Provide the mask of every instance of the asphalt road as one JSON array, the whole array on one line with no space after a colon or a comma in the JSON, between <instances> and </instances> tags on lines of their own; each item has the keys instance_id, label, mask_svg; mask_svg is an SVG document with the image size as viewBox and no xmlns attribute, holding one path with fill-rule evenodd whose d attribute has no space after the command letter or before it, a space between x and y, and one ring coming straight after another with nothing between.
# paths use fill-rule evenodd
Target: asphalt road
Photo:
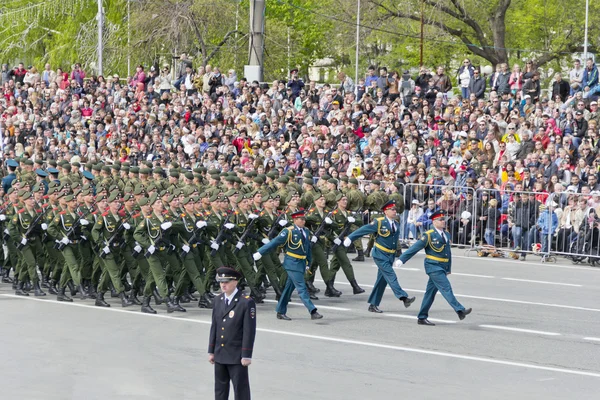
<instances>
[{"instance_id":1,"label":"asphalt road","mask_svg":"<svg viewBox=\"0 0 600 400\"><path fill-rule=\"evenodd\" d=\"M437 323L436 327L417 326L416 319L427 278L423 271L423 255L418 255L397 271L400 283L417 301L407 310L388 290L380 307L384 314L368 313L366 300L377 271L372 261L354 264L357 280L368 292L354 296L341 271L336 286L345 293L338 299L321 298L316 304L325 319L314 322L302 305L290 305L288 313L293 322L276 320L274 295L270 290L267 303L258 306L258 333L250 376L254 399L368 399L408 397L418 399L566 399L595 399L600 381L600 268L571 265L564 261L554 264L541 264L532 257L527 262L461 256L462 252L456 251L451 279L458 300L475 311L462 322L439 294L430 313L430 320ZM41 298L14 296L9 285L0 284L0 382L3 399L145 399L189 399L212 398L213 372L206 355L210 311L189 306L186 314L167 314L164 306L157 306L157 316L141 314L138 307L122 309L116 299L110 299L111 309L96 308L91 300L57 304L52 295ZM324 290L324 283L317 281L317 286Z\"/></svg>"}]
</instances>

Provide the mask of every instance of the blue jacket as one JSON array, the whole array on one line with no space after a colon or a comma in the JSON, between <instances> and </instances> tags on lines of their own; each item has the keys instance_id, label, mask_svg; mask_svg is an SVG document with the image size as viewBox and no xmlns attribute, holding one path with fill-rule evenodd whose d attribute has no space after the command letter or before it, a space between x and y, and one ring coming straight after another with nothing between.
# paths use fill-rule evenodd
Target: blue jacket
<instances>
[{"instance_id":1,"label":"blue jacket","mask_svg":"<svg viewBox=\"0 0 600 400\"><path fill-rule=\"evenodd\" d=\"M541 230L541 233L546 235L549 234L553 234L556 230L558 226L558 217L554 212L550 212L548 209L544 209L538 218L537 225Z\"/></svg>"},{"instance_id":2,"label":"blue jacket","mask_svg":"<svg viewBox=\"0 0 600 400\"><path fill-rule=\"evenodd\" d=\"M16 174L14 173L10 173L2 179L2 185L4 193L8 193L6 192L11 188L12 184L12 183L16 178Z\"/></svg>"},{"instance_id":3,"label":"blue jacket","mask_svg":"<svg viewBox=\"0 0 600 400\"><path fill-rule=\"evenodd\" d=\"M592 88L598 84L598 70L596 65L594 64L591 71L588 71L587 67L585 68L584 69L582 85L584 88L588 85L591 89Z\"/></svg>"},{"instance_id":4,"label":"blue jacket","mask_svg":"<svg viewBox=\"0 0 600 400\"><path fill-rule=\"evenodd\" d=\"M434 209L432 210L428 207L426 207L423 214L418 218L417 222L421 222L423 227L423 229L429 229L431 225L432 221L431 220L431 215L435 212L439 210L439 207L436 205Z\"/></svg>"},{"instance_id":5,"label":"blue jacket","mask_svg":"<svg viewBox=\"0 0 600 400\"><path fill-rule=\"evenodd\" d=\"M441 236L435 229L431 229L423 234L422 238L414 243L413 245L400 256L400 260L404 263L408 262L413 256L421 250L425 249L426 256L424 264L426 273L429 274L433 272L441 271L447 274L451 273L451 266L452 258L449 233L445 232L446 239L444 243Z\"/></svg>"},{"instance_id":6,"label":"blue jacket","mask_svg":"<svg viewBox=\"0 0 600 400\"><path fill-rule=\"evenodd\" d=\"M375 239L374 248L373 246L374 258L378 255L381 257L389 256L394 257L396 252L400 233L400 226L397 221L393 221L395 232L396 233L392 234L392 228L386 217L379 217L369 224L363 226L358 229L349 235L348 238L353 241L360 238L365 235L370 234L377 234Z\"/></svg>"},{"instance_id":7,"label":"blue jacket","mask_svg":"<svg viewBox=\"0 0 600 400\"><path fill-rule=\"evenodd\" d=\"M306 268L311 265L312 260L311 245L310 239L311 235L310 231L306 228L301 229L295 225L293 226L284 228L281 233L267 244L257 250L262 255L274 250L283 245L285 257L283 263L284 270L304 273ZM304 231L305 235L301 232Z\"/></svg>"}]
</instances>

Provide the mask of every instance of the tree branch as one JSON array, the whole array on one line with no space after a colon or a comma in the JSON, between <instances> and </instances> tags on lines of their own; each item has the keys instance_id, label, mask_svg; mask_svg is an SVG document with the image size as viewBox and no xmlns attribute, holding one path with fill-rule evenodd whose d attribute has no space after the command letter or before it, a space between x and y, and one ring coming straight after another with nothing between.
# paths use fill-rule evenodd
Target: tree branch
<instances>
[{"instance_id":1,"label":"tree branch","mask_svg":"<svg viewBox=\"0 0 600 400\"><path fill-rule=\"evenodd\" d=\"M233 30L228 32L227 33L221 41L212 51L207 57L205 57L203 52L204 66L216 55L216 54L232 35L238 32L237 30Z\"/></svg>"}]
</instances>

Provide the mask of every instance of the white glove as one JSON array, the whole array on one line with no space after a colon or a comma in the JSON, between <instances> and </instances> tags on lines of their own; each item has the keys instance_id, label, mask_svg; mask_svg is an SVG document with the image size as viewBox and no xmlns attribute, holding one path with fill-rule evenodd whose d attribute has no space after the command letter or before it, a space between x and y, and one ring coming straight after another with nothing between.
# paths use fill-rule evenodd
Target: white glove
<instances>
[{"instance_id":1,"label":"white glove","mask_svg":"<svg viewBox=\"0 0 600 400\"><path fill-rule=\"evenodd\" d=\"M105 254L109 254L110 253L110 249L109 246L105 246L102 250Z\"/></svg>"},{"instance_id":2,"label":"white glove","mask_svg":"<svg viewBox=\"0 0 600 400\"><path fill-rule=\"evenodd\" d=\"M123 226L125 230L129 230L131 228L130 224L129 224L125 222L124 224L123 222Z\"/></svg>"},{"instance_id":3,"label":"white glove","mask_svg":"<svg viewBox=\"0 0 600 400\"><path fill-rule=\"evenodd\" d=\"M219 249L219 244L215 242L212 242L210 246L212 249L217 250Z\"/></svg>"},{"instance_id":4,"label":"white glove","mask_svg":"<svg viewBox=\"0 0 600 400\"><path fill-rule=\"evenodd\" d=\"M5 229L4 232L5 234L9 234L9 233L8 229Z\"/></svg>"},{"instance_id":5,"label":"white glove","mask_svg":"<svg viewBox=\"0 0 600 400\"><path fill-rule=\"evenodd\" d=\"M134 251L137 251L135 252L140 253L142 250L141 246L139 244L134 247Z\"/></svg>"},{"instance_id":6,"label":"white glove","mask_svg":"<svg viewBox=\"0 0 600 400\"><path fill-rule=\"evenodd\" d=\"M185 253L188 253L190 251L190 247L186 245L184 245L183 244L182 249Z\"/></svg>"},{"instance_id":7,"label":"white glove","mask_svg":"<svg viewBox=\"0 0 600 400\"><path fill-rule=\"evenodd\" d=\"M244 243L240 241L238 241L235 247L239 250L243 248L244 247Z\"/></svg>"},{"instance_id":8,"label":"white glove","mask_svg":"<svg viewBox=\"0 0 600 400\"><path fill-rule=\"evenodd\" d=\"M0 214L0 221L5 221L6 219L6 215L2 214Z\"/></svg>"},{"instance_id":9,"label":"white glove","mask_svg":"<svg viewBox=\"0 0 600 400\"><path fill-rule=\"evenodd\" d=\"M394 262L393 267L397 268L402 266L403 264L403 262L399 259Z\"/></svg>"},{"instance_id":10,"label":"white glove","mask_svg":"<svg viewBox=\"0 0 600 400\"><path fill-rule=\"evenodd\" d=\"M68 245L70 241L69 240L67 237L63 237L60 242L64 244L64 245Z\"/></svg>"},{"instance_id":11,"label":"white glove","mask_svg":"<svg viewBox=\"0 0 600 400\"><path fill-rule=\"evenodd\" d=\"M148 248L148 252L151 254L153 254L155 251L155 247L156 246L152 245Z\"/></svg>"},{"instance_id":12,"label":"white glove","mask_svg":"<svg viewBox=\"0 0 600 400\"><path fill-rule=\"evenodd\" d=\"M252 213L248 215L248 218L252 220L258 218L259 216L255 214Z\"/></svg>"},{"instance_id":13,"label":"white glove","mask_svg":"<svg viewBox=\"0 0 600 400\"><path fill-rule=\"evenodd\" d=\"M345 247L349 247L352 243L352 241L347 237L345 238L343 243Z\"/></svg>"},{"instance_id":14,"label":"white glove","mask_svg":"<svg viewBox=\"0 0 600 400\"><path fill-rule=\"evenodd\" d=\"M342 244L342 241L338 238L337 238L333 240L334 244L340 246L338 245Z\"/></svg>"},{"instance_id":15,"label":"white glove","mask_svg":"<svg viewBox=\"0 0 600 400\"><path fill-rule=\"evenodd\" d=\"M80 237L83 241L87 241L87 237L83 235L80 235Z\"/></svg>"},{"instance_id":16,"label":"white glove","mask_svg":"<svg viewBox=\"0 0 600 400\"><path fill-rule=\"evenodd\" d=\"M314 236L311 237L311 242L314 243L316 243L318 241L318 237Z\"/></svg>"},{"instance_id":17,"label":"white glove","mask_svg":"<svg viewBox=\"0 0 600 400\"><path fill-rule=\"evenodd\" d=\"M262 243L266 245L267 244L271 241L267 238L263 238L262 241Z\"/></svg>"},{"instance_id":18,"label":"white glove","mask_svg":"<svg viewBox=\"0 0 600 400\"><path fill-rule=\"evenodd\" d=\"M42 230L46 231L48 227L49 226L45 223L42 223L41 226Z\"/></svg>"},{"instance_id":19,"label":"white glove","mask_svg":"<svg viewBox=\"0 0 600 400\"><path fill-rule=\"evenodd\" d=\"M253 259L256 261L260 260L262 257L261 253L257 252L256 251L253 255Z\"/></svg>"},{"instance_id":20,"label":"white glove","mask_svg":"<svg viewBox=\"0 0 600 400\"><path fill-rule=\"evenodd\" d=\"M355 217L350 216L347 218L348 222L353 223L357 220L354 218Z\"/></svg>"},{"instance_id":21,"label":"white glove","mask_svg":"<svg viewBox=\"0 0 600 400\"><path fill-rule=\"evenodd\" d=\"M89 225L89 221L85 219L80 219L80 223L82 226L86 226Z\"/></svg>"},{"instance_id":22,"label":"white glove","mask_svg":"<svg viewBox=\"0 0 600 400\"><path fill-rule=\"evenodd\" d=\"M166 230L170 228L172 226L172 222L165 222L161 224L161 228L162 230Z\"/></svg>"},{"instance_id":23,"label":"white glove","mask_svg":"<svg viewBox=\"0 0 600 400\"><path fill-rule=\"evenodd\" d=\"M283 219L279 221L279 225L283 227L287 225L288 221L284 219Z\"/></svg>"},{"instance_id":24,"label":"white glove","mask_svg":"<svg viewBox=\"0 0 600 400\"><path fill-rule=\"evenodd\" d=\"M232 223L228 223L224 225L225 228L229 230L234 228L236 226Z\"/></svg>"},{"instance_id":25,"label":"white glove","mask_svg":"<svg viewBox=\"0 0 600 400\"><path fill-rule=\"evenodd\" d=\"M325 218L325 223L328 224L332 224L333 221L328 217Z\"/></svg>"},{"instance_id":26,"label":"white glove","mask_svg":"<svg viewBox=\"0 0 600 400\"><path fill-rule=\"evenodd\" d=\"M202 229L202 228L207 226L207 223L204 221L197 221L196 226L198 229Z\"/></svg>"},{"instance_id":27,"label":"white glove","mask_svg":"<svg viewBox=\"0 0 600 400\"><path fill-rule=\"evenodd\" d=\"M21 242L19 242L23 245L26 245L28 241L27 240L26 238L22 238Z\"/></svg>"}]
</instances>

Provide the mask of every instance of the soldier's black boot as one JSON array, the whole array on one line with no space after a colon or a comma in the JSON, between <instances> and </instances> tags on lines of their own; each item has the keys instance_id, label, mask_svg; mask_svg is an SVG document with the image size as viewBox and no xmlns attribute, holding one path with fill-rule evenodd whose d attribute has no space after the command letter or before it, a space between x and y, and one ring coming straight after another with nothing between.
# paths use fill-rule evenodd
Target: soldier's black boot
<instances>
[{"instance_id":1,"label":"soldier's black boot","mask_svg":"<svg viewBox=\"0 0 600 400\"><path fill-rule=\"evenodd\" d=\"M350 281L351 286L353 290L353 294L360 294L365 292L365 290L360 287L355 279Z\"/></svg>"},{"instance_id":2,"label":"soldier's black boot","mask_svg":"<svg viewBox=\"0 0 600 400\"><path fill-rule=\"evenodd\" d=\"M198 301L198 306L199 308L203 308L212 309L213 305L212 300L208 294L204 293L206 294L202 295Z\"/></svg>"},{"instance_id":3,"label":"soldier's black boot","mask_svg":"<svg viewBox=\"0 0 600 400\"><path fill-rule=\"evenodd\" d=\"M17 289L18 285L18 279L16 276L12 283L12 289L15 290Z\"/></svg>"},{"instance_id":4,"label":"soldier's black boot","mask_svg":"<svg viewBox=\"0 0 600 400\"><path fill-rule=\"evenodd\" d=\"M121 292L119 295L120 300L121 298L121 303L122 307L128 307L133 305L135 304L131 301L130 301L125 292Z\"/></svg>"},{"instance_id":5,"label":"soldier's black boot","mask_svg":"<svg viewBox=\"0 0 600 400\"><path fill-rule=\"evenodd\" d=\"M178 311L178 307L170 297L166 297L164 300L166 304L167 310L168 313L172 313L176 311Z\"/></svg>"},{"instance_id":6,"label":"soldier's black boot","mask_svg":"<svg viewBox=\"0 0 600 400\"><path fill-rule=\"evenodd\" d=\"M153 290L153 295L155 302L156 305L160 305L164 303L165 301L165 299L160 296L160 293L159 293L157 288L155 287Z\"/></svg>"},{"instance_id":7,"label":"soldier's black boot","mask_svg":"<svg viewBox=\"0 0 600 400\"><path fill-rule=\"evenodd\" d=\"M49 278L46 274L42 274L41 287L44 288L49 288Z\"/></svg>"},{"instance_id":8,"label":"soldier's black boot","mask_svg":"<svg viewBox=\"0 0 600 400\"><path fill-rule=\"evenodd\" d=\"M173 301L177 309L176 311L182 312L186 312L187 310L183 307L180 304L181 297L179 296L175 296L173 299Z\"/></svg>"},{"instance_id":9,"label":"soldier's black boot","mask_svg":"<svg viewBox=\"0 0 600 400\"><path fill-rule=\"evenodd\" d=\"M58 295L58 291L56 287L56 283L54 280L50 280L49 284L49 288L48 289L50 294L54 295Z\"/></svg>"},{"instance_id":10,"label":"soldier's black boot","mask_svg":"<svg viewBox=\"0 0 600 400\"><path fill-rule=\"evenodd\" d=\"M357 251L358 253L357 257L353 258L352 261L365 261L364 251L362 249L358 249Z\"/></svg>"},{"instance_id":11,"label":"soldier's black boot","mask_svg":"<svg viewBox=\"0 0 600 400\"><path fill-rule=\"evenodd\" d=\"M316 288L313 283L314 282L306 281L306 285L309 292L314 293L316 293L315 294L320 292L320 289Z\"/></svg>"},{"instance_id":12,"label":"soldier's black boot","mask_svg":"<svg viewBox=\"0 0 600 400\"><path fill-rule=\"evenodd\" d=\"M112 283L112 282L109 283L109 287L111 294L111 298L114 298L119 297L119 292L118 294L114 287Z\"/></svg>"},{"instance_id":13,"label":"soldier's black boot","mask_svg":"<svg viewBox=\"0 0 600 400\"><path fill-rule=\"evenodd\" d=\"M371 257L371 254L372 246L368 246L364 254L365 257Z\"/></svg>"},{"instance_id":14,"label":"soldier's black boot","mask_svg":"<svg viewBox=\"0 0 600 400\"><path fill-rule=\"evenodd\" d=\"M342 292L338 290L334 287L335 277L330 280L331 293L332 292L336 298L342 295Z\"/></svg>"},{"instance_id":15,"label":"soldier's black boot","mask_svg":"<svg viewBox=\"0 0 600 400\"><path fill-rule=\"evenodd\" d=\"M42 296L46 296L46 294L41 288L39 282L37 282L33 284L34 290L34 296L38 297Z\"/></svg>"},{"instance_id":16,"label":"soldier's black boot","mask_svg":"<svg viewBox=\"0 0 600 400\"><path fill-rule=\"evenodd\" d=\"M272 285L268 279L269 278L265 275L262 280L264 287L267 288L271 287Z\"/></svg>"},{"instance_id":17,"label":"soldier's black boot","mask_svg":"<svg viewBox=\"0 0 600 400\"><path fill-rule=\"evenodd\" d=\"M273 285L273 288L276 294L276 300L279 301L281 297L282 293L282 292L278 285Z\"/></svg>"},{"instance_id":18,"label":"soldier's black boot","mask_svg":"<svg viewBox=\"0 0 600 400\"><path fill-rule=\"evenodd\" d=\"M156 314L157 312L151 307L150 303L151 297L149 296L144 296L143 299L142 303L141 312L146 313L152 314Z\"/></svg>"},{"instance_id":19,"label":"soldier's black boot","mask_svg":"<svg viewBox=\"0 0 600 400\"><path fill-rule=\"evenodd\" d=\"M357 250L354 244L352 244L348 247L347 252L347 254L356 254Z\"/></svg>"},{"instance_id":20,"label":"soldier's black boot","mask_svg":"<svg viewBox=\"0 0 600 400\"><path fill-rule=\"evenodd\" d=\"M13 283L13 279L9 277L10 272L10 268L3 268L2 271L1 278L1 282L4 283Z\"/></svg>"},{"instance_id":21,"label":"soldier's black boot","mask_svg":"<svg viewBox=\"0 0 600 400\"><path fill-rule=\"evenodd\" d=\"M101 307L110 307L110 304L107 303L104 298L104 292L98 292L96 296L95 305Z\"/></svg>"},{"instance_id":22,"label":"soldier's black boot","mask_svg":"<svg viewBox=\"0 0 600 400\"><path fill-rule=\"evenodd\" d=\"M250 289L251 293L251 297L254 299L257 304L261 304L265 302L264 301L265 296L261 293L254 287L251 287Z\"/></svg>"},{"instance_id":23,"label":"soldier's black boot","mask_svg":"<svg viewBox=\"0 0 600 400\"><path fill-rule=\"evenodd\" d=\"M71 299L73 298L68 297L65 292L66 287L63 287L59 289L57 297L57 301L70 302L74 301Z\"/></svg>"},{"instance_id":24,"label":"soldier's black boot","mask_svg":"<svg viewBox=\"0 0 600 400\"><path fill-rule=\"evenodd\" d=\"M28 281L24 281L23 286L23 290L27 292L31 291L33 288L32 284L30 280L26 280Z\"/></svg>"},{"instance_id":25,"label":"soldier's black boot","mask_svg":"<svg viewBox=\"0 0 600 400\"><path fill-rule=\"evenodd\" d=\"M21 296L29 296L29 295L24 289L24 284L21 280L17 283L17 287L15 291L15 294Z\"/></svg>"},{"instance_id":26,"label":"soldier's black boot","mask_svg":"<svg viewBox=\"0 0 600 400\"><path fill-rule=\"evenodd\" d=\"M132 288L130 284L129 283L125 277L122 281L122 283L126 292L131 290Z\"/></svg>"},{"instance_id":27,"label":"soldier's black boot","mask_svg":"<svg viewBox=\"0 0 600 400\"><path fill-rule=\"evenodd\" d=\"M341 293L342 292L337 291L333 286L333 280L331 280L326 282L325 281L326 287L325 296L328 297L340 297Z\"/></svg>"},{"instance_id":28,"label":"soldier's black boot","mask_svg":"<svg viewBox=\"0 0 600 400\"><path fill-rule=\"evenodd\" d=\"M96 299L97 293L96 289L96 285L91 281L93 280L89 280L87 281L88 285L88 295L90 299Z\"/></svg>"},{"instance_id":29,"label":"soldier's black boot","mask_svg":"<svg viewBox=\"0 0 600 400\"><path fill-rule=\"evenodd\" d=\"M131 292L129 296L129 300L135 305L142 305L142 304L138 298L137 299L138 290L134 288Z\"/></svg>"},{"instance_id":30,"label":"soldier's black boot","mask_svg":"<svg viewBox=\"0 0 600 400\"><path fill-rule=\"evenodd\" d=\"M67 287L69 288L70 293L72 297L76 296L77 292L77 290L74 285L72 281L70 281L67 283Z\"/></svg>"},{"instance_id":31,"label":"soldier's black boot","mask_svg":"<svg viewBox=\"0 0 600 400\"><path fill-rule=\"evenodd\" d=\"M179 297L179 303L190 303L191 301L188 288L186 288L188 287L184 288L184 293L183 295Z\"/></svg>"},{"instance_id":32,"label":"soldier's black boot","mask_svg":"<svg viewBox=\"0 0 600 400\"><path fill-rule=\"evenodd\" d=\"M82 280L82 281L78 288L80 299L83 300L89 299L89 296L87 291Z\"/></svg>"}]
</instances>

